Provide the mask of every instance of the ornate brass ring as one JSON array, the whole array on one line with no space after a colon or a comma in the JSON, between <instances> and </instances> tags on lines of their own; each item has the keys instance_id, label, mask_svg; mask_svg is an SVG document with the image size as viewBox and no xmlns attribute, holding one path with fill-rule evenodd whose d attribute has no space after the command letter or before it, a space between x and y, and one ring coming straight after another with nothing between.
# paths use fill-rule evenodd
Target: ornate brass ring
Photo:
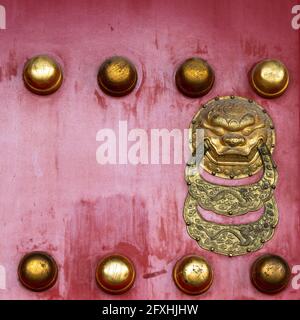
<instances>
[{"instance_id":1,"label":"ornate brass ring","mask_svg":"<svg viewBox=\"0 0 300 320\"><path fill-rule=\"evenodd\" d=\"M189 187L189 193L193 198L197 200L198 204L204 209L212 211L218 214L231 216L242 215L251 211L255 211L261 208L265 201L269 200L273 194L273 190L276 186L278 174L270 153L266 145L264 144L258 147L262 163L263 163L264 171L263 177L257 182L252 184L239 186L231 186L219 185L208 182L200 176L197 163L190 162L186 169L186 180Z\"/></svg>"},{"instance_id":2,"label":"ornate brass ring","mask_svg":"<svg viewBox=\"0 0 300 320\"><path fill-rule=\"evenodd\" d=\"M208 250L221 254L231 256L236 256L246 254L260 249L266 241L270 240L274 233L274 230L278 222L278 209L274 197L264 203L264 212L261 218L254 222L246 224L229 225L216 223L205 220L198 211L198 206L197 201L188 194L184 207L184 219L187 225L187 229L190 236L197 241L202 248Z\"/></svg>"}]
</instances>

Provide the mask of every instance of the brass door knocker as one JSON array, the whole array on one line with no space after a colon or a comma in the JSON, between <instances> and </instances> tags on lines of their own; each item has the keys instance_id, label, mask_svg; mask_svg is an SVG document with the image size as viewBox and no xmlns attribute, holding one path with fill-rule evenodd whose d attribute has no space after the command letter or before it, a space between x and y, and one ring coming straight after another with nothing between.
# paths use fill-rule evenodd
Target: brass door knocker
<instances>
[{"instance_id":1,"label":"brass door knocker","mask_svg":"<svg viewBox=\"0 0 300 320\"><path fill-rule=\"evenodd\" d=\"M216 98L203 105L192 121L190 128L190 141L193 156L186 166L185 177L188 187L188 193L184 207L184 217L189 234L203 248L218 253L230 256L235 256L245 254L257 250L262 247L265 242L271 239L278 221L278 212L273 192L276 186L278 174L271 155L275 145L275 136L274 127L271 119L264 109L253 101L241 97L227 96ZM264 206L264 213L257 221L244 224L220 224L204 219L199 211L197 206L217 214L230 217L246 214L258 210ZM260 180L254 183L237 186L231 186L223 184L217 184L206 181L199 172L200 167L214 176L218 176L227 179L245 178L253 175L263 168L264 172ZM197 129L204 129L202 146L198 144ZM204 151L202 157L199 151L201 147Z\"/></svg>"}]
</instances>

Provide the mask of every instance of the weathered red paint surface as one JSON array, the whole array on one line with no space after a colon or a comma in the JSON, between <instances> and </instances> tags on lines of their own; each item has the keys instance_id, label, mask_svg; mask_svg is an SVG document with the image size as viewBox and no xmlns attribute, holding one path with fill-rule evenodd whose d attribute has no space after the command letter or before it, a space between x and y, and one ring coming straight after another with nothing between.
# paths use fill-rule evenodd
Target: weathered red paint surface
<instances>
[{"instance_id":1,"label":"weathered red paint surface","mask_svg":"<svg viewBox=\"0 0 300 320\"><path fill-rule=\"evenodd\" d=\"M96 1L70 0L66 1L0 0L7 10L7 30L0 30L0 173L0 211L1 219L0 264L6 268L6 290L0 289L0 299L131 299L135 298L160 299L300 299L300 291L294 290L291 285L282 293L269 297L255 290L249 281L249 267L258 255L269 252L281 255L292 265L300 264L299 249L300 224L299 219L299 99L300 49L299 32L291 28L291 9L296 1L216 1L193 0L175 1ZM273 239L258 252L232 259L203 251L187 234L182 216L182 209L187 190L184 180L184 165L132 165L102 166L96 163L96 133L102 128L118 128L118 120L127 120L129 128L180 128L187 128L200 103L215 96L229 94L246 96L262 103L274 120L277 132L277 144L274 156L278 165L280 178L276 196L280 212L280 222ZM94 271L99 258L112 251L126 254L134 261L137 271L137 280L132 290L120 297L107 295L97 288L94 278ZM23 288L17 280L16 269L21 256L31 250L46 250L54 256L60 267L59 281L55 287L44 293L32 293ZM56 94L46 97L35 96L25 89L22 82L22 68L26 59L41 52L55 56L63 67L65 78L62 88ZM131 59L137 67L139 75L138 87L131 95L118 99L105 96L98 88L96 78L98 67L105 58L117 54ZM215 278L211 289L200 297L189 297L179 291L173 283L171 273L176 260L189 253L200 254L207 258L214 268ZM247 72L256 61L268 57L280 58L289 68L291 76L290 87L284 96L274 100L261 99L251 89L247 80ZM212 91L202 99L189 99L177 92L174 83L174 72L181 61L190 56L201 56L209 61L216 73L216 82Z\"/></svg>"}]
</instances>

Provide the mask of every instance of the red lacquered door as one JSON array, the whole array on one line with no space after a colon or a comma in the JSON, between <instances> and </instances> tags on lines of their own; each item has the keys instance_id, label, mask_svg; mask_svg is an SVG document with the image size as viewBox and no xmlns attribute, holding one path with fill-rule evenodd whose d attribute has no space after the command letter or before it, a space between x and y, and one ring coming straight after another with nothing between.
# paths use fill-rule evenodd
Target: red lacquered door
<instances>
[{"instance_id":1,"label":"red lacquered door","mask_svg":"<svg viewBox=\"0 0 300 320\"><path fill-rule=\"evenodd\" d=\"M127 0L97 1L1 0L1 16L6 16L5 29L0 29L0 170L1 174L0 225L0 295L1 299L283 299L300 299L300 291L296 273L292 275L292 280L284 290L272 296L262 293L253 286L250 279L250 268L257 257L267 253L279 255L287 261L294 273L299 272L299 174L300 139L299 134L300 51L299 32L292 26L294 0L260 1L223 0L147 1ZM133 142L119 135L120 123L126 123L128 131L141 128L148 133L153 129L186 130L201 104L215 97L229 95L242 96L255 101L265 108L273 120L276 130L276 145L273 155L278 166L279 178L275 194L279 212L279 223L273 238L258 251L232 258L202 249L188 235L183 217L183 208L188 188L184 179L185 162L168 164L148 162L135 164L118 157L127 140L129 150ZM136 279L131 289L122 295L111 295L100 289L95 280L95 271L100 258L113 253L119 253L131 259L136 271ZM290 76L290 86L282 96L271 100L257 95L249 85L248 72L254 64L265 58L279 59L287 66ZM188 296L177 288L172 277L172 270L178 260L189 253L203 256L212 267L214 276L211 288L201 295ZM27 60L39 54L51 55L61 66L64 77L62 86L54 94L43 96L32 93L25 86L22 78L23 68ZM42 251L51 255L58 264L58 278L53 288L40 292L34 292L24 287L18 279L18 265L24 255L34 251ZM104 60L115 55L127 57L134 65L138 76L136 88L124 97L113 97L104 93L97 84L97 73ZM199 57L208 61L215 73L215 84L208 94L200 98L187 98L175 86L175 72L180 64L189 57ZM96 156L102 142L96 140L100 130L110 129L117 134L117 164L100 164Z\"/></svg>"}]
</instances>

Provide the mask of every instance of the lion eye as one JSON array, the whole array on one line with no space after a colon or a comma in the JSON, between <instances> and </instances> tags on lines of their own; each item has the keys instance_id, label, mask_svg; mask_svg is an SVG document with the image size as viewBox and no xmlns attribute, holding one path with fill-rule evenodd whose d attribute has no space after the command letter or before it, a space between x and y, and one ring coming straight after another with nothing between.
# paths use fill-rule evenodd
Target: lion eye
<instances>
[{"instance_id":1,"label":"lion eye","mask_svg":"<svg viewBox=\"0 0 300 320\"><path fill-rule=\"evenodd\" d=\"M250 128L246 128L242 130L243 134L246 135L246 136L251 134L252 133L252 129Z\"/></svg>"},{"instance_id":2,"label":"lion eye","mask_svg":"<svg viewBox=\"0 0 300 320\"><path fill-rule=\"evenodd\" d=\"M218 114L217 114L213 115L213 116L211 121L213 125L218 126L225 128L228 126L226 125L228 125L226 120Z\"/></svg>"},{"instance_id":3,"label":"lion eye","mask_svg":"<svg viewBox=\"0 0 300 320\"><path fill-rule=\"evenodd\" d=\"M249 114L247 114L241 119L240 123L241 127L244 127L253 125L255 123L255 119L253 115Z\"/></svg>"}]
</instances>

